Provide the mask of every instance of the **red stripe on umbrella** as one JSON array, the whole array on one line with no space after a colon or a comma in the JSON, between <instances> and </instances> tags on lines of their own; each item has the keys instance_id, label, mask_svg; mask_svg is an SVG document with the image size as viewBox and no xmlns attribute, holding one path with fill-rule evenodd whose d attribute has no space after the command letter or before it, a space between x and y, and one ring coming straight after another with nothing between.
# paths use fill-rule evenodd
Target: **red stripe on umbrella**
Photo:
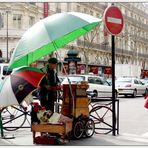
<instances>
[{"instance_id":1,"label":"red stripe on umbrella","mask_svg":"<svg viewBox=\"0 0 148 148\"><path fill-rule=\"evenodd\" d=\"M16 73L13 74L20 77L21 77L30 83L34 86L37 87L39 83L39 81L38 80L42 81L40 80L44 77L45 73L43 76L43 73L41 73L29 70L23 70L25 71L20 71Z\"/></svg>"}]
</instances>

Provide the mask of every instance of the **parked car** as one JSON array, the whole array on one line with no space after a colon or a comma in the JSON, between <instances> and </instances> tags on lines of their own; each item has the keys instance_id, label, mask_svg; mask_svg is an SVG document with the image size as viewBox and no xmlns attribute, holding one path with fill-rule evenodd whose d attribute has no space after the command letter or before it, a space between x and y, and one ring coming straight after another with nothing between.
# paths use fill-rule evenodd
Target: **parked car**
<instances>
[{"instance_id":1,"label":"parked car","mask_svg":"<svg viewBox=\"0 0 148 148\"><path fill-rule=\"evenodd\" d=\"M94 97L105 98L112 97L112 86L110 86L110 84L106 81L102 80L104 79L98 76L92 75L69 75L67 80L66 76L62 83L63 84L69 84L69 80L71 84L75 84L80 82L83 81L87 81L89 86L88 90L87 88L87 93L89 94L93 93L94 95ZM117 90L116 89L115 95L117 98L118 94Z\"/></svg>"},{"instance_id":2,"label":"parked car","mask_svg":"<svg viewBox=\"0 0 148 148\"><path fill-rule=\"evenodd\" d=\"M5 76L10 74L12 71L13 70L8 69L8 63L0 63L0 79L2 80Z\"/></svg>"},{"instance_id":3,"label":"parked car","mask_svg":"<svg viewBox=\"0 0 148 148\"><path fill-rule=\"evenodd\" d=\"M148 92L148 88L140 81L140 79L132 77L120 77L122 78L118 78L115 83L116 88L118 91L119 95L126 95L124 96L131 95L132 97L136 97L138 95L144 95Z\"/></svg>"}]
</instances>

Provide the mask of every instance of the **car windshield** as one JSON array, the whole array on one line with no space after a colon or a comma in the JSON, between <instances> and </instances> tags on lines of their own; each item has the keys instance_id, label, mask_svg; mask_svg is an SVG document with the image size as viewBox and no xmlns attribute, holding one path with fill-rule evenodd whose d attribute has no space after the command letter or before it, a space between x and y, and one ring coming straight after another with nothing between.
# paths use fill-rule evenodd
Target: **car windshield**
<instances>
[{"instance_id":1,"label":"car windshield","mask_svg":"<svg viewBox=\"0 0 148 148\"><path fill-rule=\"evenodd\" d=\"M13 71L10 69L8 69L8 66L4 66L3 69L3 75L8 75Z\"/></svg>"},{"instance_id":2,"label":"car windshield","mask_svg":"<svg viewBox=\"0 0 148 148\"><path fill-rule=\"evenodd\" d=\"M75 84L76 83L81 82L79 81L84 81L85 79L85 77L81 76L68 76L69 79L71 83ZM62 83L64 84L68 84L69 82L67 78L67 76L63 81Z\"/></svg>"}]
</instances>

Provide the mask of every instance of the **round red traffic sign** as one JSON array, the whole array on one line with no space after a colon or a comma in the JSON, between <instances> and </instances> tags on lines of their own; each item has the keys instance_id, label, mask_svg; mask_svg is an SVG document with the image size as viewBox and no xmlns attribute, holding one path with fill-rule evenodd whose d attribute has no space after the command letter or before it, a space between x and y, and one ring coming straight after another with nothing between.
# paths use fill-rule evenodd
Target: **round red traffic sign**
<instances>
[{"instance_id":1,"label":"round red traffic sign","mask_svg":"<svg viewBox=\"0 0 148 148\"><path fill-rule=\"evenodd\" d=\"M109 6L108 9L107 7L104 13L104 22L107 29L109 33L113 34L111 35L116 35L120 33L122 31L124 22L123 21L123 16L119 8L115 6L111 5L113 6Z\"/></svg>"}]
</instances>

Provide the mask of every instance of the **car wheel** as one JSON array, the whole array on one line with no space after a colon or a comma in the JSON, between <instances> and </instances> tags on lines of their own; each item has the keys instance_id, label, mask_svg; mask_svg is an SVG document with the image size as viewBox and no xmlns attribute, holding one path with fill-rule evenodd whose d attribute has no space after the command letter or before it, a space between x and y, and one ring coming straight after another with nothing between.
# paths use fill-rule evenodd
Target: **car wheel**
<instances>
[{"instance_id":1,"label":"car wheel","mask_svg":"<svg viewBox=\"0 0 148 148\"><path fill-rule=\"evenodd\" d=\"M133 97L135 98L137 96L137 92L138 91L134 90L132 96Z\"/></svg>"},{"instance_id":2,"label":"car wheel","mask_svg":"<svg viewBox=\"0 0 148 148\"><path fill-rule=\"evenodd\" d=\"M93 93L94 93L93 97L98 97L98 93L97 90L94 90Z\"/></svg>"}]
</instances>

